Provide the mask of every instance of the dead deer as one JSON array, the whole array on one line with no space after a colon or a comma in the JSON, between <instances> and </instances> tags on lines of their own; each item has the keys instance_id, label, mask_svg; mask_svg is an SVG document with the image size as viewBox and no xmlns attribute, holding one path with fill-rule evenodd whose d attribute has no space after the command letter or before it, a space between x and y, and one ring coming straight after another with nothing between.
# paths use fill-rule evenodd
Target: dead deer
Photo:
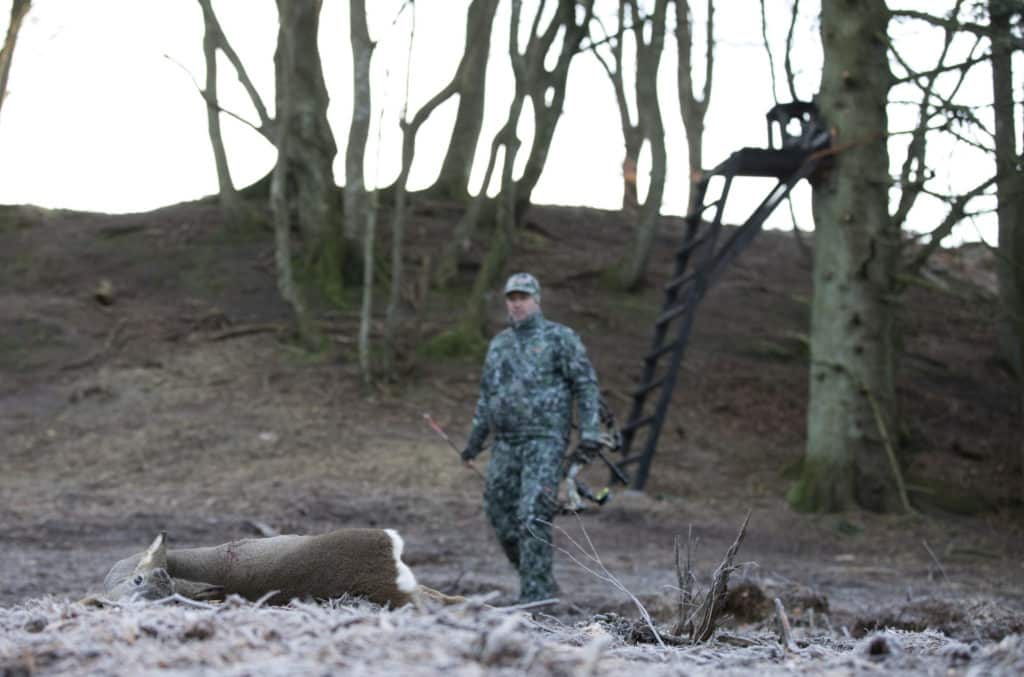
<instances>
[{"instance_id":1,"label":"dead deer","mask_svg":"<svg viewBox=\"0 0 1024 677\"><path fill-rule=\"evenodd\" d=\"M113 600L155 600L178 594L194 600L217 600L233 593L251 601L263 600L273 604L284 604L294 598L329 599L347 594L396 608L409 603L421 604L424 597L448 604L463 601L462 597L452 597L418 584L412 570L401 560L404 542L393 529L347 528L320 535L289 535L239 540L216 546L167 550L165 533L160 533L147 550L117 562L105 577L103 597ZM101 597L93 596L82 601L101 603Z\"/></svg>"}]
</instances>

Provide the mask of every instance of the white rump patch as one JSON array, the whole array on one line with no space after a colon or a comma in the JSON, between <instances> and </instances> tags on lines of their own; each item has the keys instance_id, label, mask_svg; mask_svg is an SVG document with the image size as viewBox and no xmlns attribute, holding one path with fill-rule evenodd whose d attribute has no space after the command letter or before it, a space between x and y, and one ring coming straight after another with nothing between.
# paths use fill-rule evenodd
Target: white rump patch
<instances>
[{"instance_id":1,"label":"white rump patch","mask_svg":"<svg viewBox=\"0 0 1024 677\"><path fill-rule=\"evenodd\" d=\"M397 588L403 592L412 593L417 589L417 582L412 571L401 559L404 547L404 541L394 529L385 529L384 531L392 541L393 551L396 567L398 573L396 581Z\"/></svg>"}]
</instances>

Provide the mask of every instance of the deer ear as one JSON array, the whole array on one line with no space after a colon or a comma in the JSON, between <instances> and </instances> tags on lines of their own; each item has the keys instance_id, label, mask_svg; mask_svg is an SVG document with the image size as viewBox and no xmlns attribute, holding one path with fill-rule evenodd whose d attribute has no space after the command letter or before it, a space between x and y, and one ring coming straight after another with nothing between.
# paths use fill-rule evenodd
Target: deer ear
<instances>
[{"instance_id":1,"label":"deer ear","mask_svg":"<svg viewBox=\"0 0 1024 677\"><path fill-rule=\"evenodd\" d=\"M146 571L156 569L167 569L166 540L166 532L160 532L149 547L143 554L135 570L137 572Z\"/></svg>"}]
</instances>

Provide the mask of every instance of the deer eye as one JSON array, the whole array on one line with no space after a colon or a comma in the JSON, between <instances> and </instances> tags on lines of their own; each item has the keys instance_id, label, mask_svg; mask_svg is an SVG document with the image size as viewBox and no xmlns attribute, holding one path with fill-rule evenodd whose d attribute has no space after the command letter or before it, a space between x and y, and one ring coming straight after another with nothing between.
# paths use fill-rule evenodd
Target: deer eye
<instances>
[{"instance_id":1,"label":"deer eye","mask_svg":"<svg viewBox=\"0 0 1024 677\"><path fill-rule=\"evenodd\" d=\"M140 575L136 575L133 580L133 584L136 586L140 586L143 582L143 577Z\"/></svg>"}]
</instances>

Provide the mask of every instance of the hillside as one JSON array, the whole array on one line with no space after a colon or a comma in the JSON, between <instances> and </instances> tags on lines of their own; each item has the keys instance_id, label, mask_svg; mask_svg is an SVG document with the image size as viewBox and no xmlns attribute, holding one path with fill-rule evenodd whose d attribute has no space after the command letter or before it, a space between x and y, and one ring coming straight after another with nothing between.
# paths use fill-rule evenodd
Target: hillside
<instances>
[{"instance_id":1,"label":"hillside","mask_svg":"<svg viewBox=\"0 0 1024 677\"><path fill-rule=\"evenodd\" d=\"M369 525L397 527L406 538L407 559L425 583L448 592L470 595L498 590L500 602L516 598L516 582L481 514L479 482L422 421L428 412L460 443L470 425L480 367L477 358L442 358L422 353L424 342L455 319L475 269L467 264L453 292L409 293L401 379L368 389L360 385L355 355L358 298L321 314L333 342L327 355L305 355L289 339L289 314L274 289L272 236L265 231L232 232L224 228L216 209L200 201L127 216L0 207L0 496L0 606L50 594L74 599L100 582L111 562L143 547L161 529L179 546L212 544L255 535L264 524L284 533ZM854 633L902 619L993 639L1024 627L1024 515L1015 384L995 357L992 255L978 245L942 253L901 299L903 441L912 455L908 476L920 516L806 515L791 512L782 498L803 445L810 262L790 233L766 232L745 252L703 304L645 495L620 492L602 510L558 523L577 537L584 527L606 565L656 616L668 621L673 607L673 539L691 527L698 538L697 569L707 579L749 509L753 515L741 553L743 577L786 602L799 622L814 603ZM616 259L629 237L618 214L577 208L537 207L518 244L509 268L533 271L544 285L544 313L581 333L620 423L646 348L681 222L668 218L658 239L648 287L637 296L608 292L599 273ZM553 613L567 620L602 611L633 612L628 597L583 571L564 552L555 559L564 604ZM419 206L409 227L408 275L412 280L460 213L454 205L432 203ZM964 610L971 603L997 603L1003 611L979 626ZM590 483L604 486L606 473L592 467ZM557 544L571 553L574 546L561 534ZM497 298L493 327L501 326Z\"/></svg>"}]
</instances>

